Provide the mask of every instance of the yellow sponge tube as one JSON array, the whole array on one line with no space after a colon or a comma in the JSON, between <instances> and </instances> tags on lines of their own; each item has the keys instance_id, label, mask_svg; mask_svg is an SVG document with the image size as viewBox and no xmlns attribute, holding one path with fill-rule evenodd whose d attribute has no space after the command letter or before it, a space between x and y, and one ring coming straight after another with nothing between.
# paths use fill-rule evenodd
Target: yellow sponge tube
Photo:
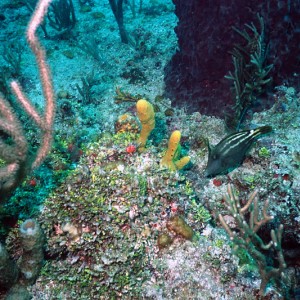
<instances>
[{"instance_id":1,"label":"yellow sponge tube","mask_svg":"<svg viewBox=\"0 0 300 300\"><path fill-rule=\"evenodd\" d=\"M148 138L151 132L155 127L155 116L154 109L151 103L144 99L140 99L136 104L137 111L137 115L140 121L142 126L139 138L138 137L139 150L140 152L144 150Z\"/></svg>"},{"instance_id":2,"label":"yellow sponge tube","mask_svg":"<svg viewBox=\"0 0 300 300\"><path fill-rule=\"evenodd\" d=\"M168 148L165 155L164 156L161 161L161 165L168 168L173 171L179 170L183 168L190 160L189 156L182 157L184 158L179 159L181 151L181 147L180 143L181 135L180 131L176 130L171 134L168 145Z\"/></svg>"}]
</instances>

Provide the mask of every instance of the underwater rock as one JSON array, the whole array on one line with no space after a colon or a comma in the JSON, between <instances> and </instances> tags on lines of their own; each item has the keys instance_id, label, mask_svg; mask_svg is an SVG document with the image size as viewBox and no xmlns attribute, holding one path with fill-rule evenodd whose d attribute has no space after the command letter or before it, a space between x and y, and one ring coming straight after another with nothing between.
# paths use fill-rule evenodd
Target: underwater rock
<instances>
[{"instance_id":1,"label":"underwater rock","mask_svg":"<svg viewBox=\"0 0 300 300\"><path fill-rule=\"evenodd\" d=\"M18 269L14 261L10 259L7 251L2 243L0 243L0 286L6 288L8 288L12 286L16 281L18 277Z\"/></svg>"},{"instance_id":2,"label":"underwater rock","mask_svg":"<svg viewBox=\"0 0 300 300\"><path fill-rule=\"evenodd\" d=\"M199 111L204 114L217 115L223 115L225 107L234 103L230 91L230 82L223 77L232 69L232 58L230 53L235 45L241 43L241 37L232 28L242 29L244 25L253 23L257 26L257 12L263 17L266 29L266 37L268 44L268 60L275 66L270 74L273 78L275 84L280 84L289 77L294 73L298 73L299 63L299 49L298 44L300 11L298 2L281 1L271 6L268 1L203 1L193 0L187 1L173 0L175 7L175 13L178 18L178 22L175 31L178 38L178 49L165 69L165 76L166 92L165 96L175 100L175 104L183 106L187 104L190 111Z\"/></svg>"},{"instance_id":3,"label":"underwater rock","mask_svg":"<svg viewBox=\"0 0 300 300\"><path fill-rule=\"evenodd\" d=\"M173 241L169 234L165 233L163 233L159 235L157 240L157 244L160 250L167 247L172 244Z\"/></svg>"},{"instance_id":4,"label":"underwater rock","mask_svg":"<svg viewBox=\"0 0 300 300\"><path fill-rule=\"evenodd\" d=\"M17 284L16 285L12 287L9 291L9 292L6 296L5 300L28 300L32 299L32 297L30 293L28 291L25 286Z\"/></svg>"}]
</instances>

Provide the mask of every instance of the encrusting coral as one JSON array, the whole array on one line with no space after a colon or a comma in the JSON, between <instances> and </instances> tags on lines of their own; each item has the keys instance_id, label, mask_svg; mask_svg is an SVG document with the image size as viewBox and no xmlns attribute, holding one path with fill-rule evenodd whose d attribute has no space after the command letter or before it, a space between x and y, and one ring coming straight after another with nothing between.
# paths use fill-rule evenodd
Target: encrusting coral
<instances>
[{"instance_id":1,"label":"encrusting coral","mask_svg":"<svg viewBox=\"0 0 300 300\"><path fill-rule=\"evenodd\" d=\"M115 123L115 132L118 133L129 132L134 133L138 133L139 131L139 126L137 121L135 117L128 113L125 113L118 117L117 121Z\"/></svg>"},{"instance_id":2,"label":"encrusting coral","mask_svg":"<svg viewBox=\"0 0 300 300\"><path fill-rule=\"evenodd\" d=\"M178 235L186 239L191 240L192 240L194 233L192 229L185 221L181 216L176 215L176 216L171 217L168 221L166 225L169 231L172 231L176 233L176 235Z\"/></svg>"},{"instance_id":3,"label":"encrusting coral","mask_svg":"<svg viewBox=\"0 0 300 300\"><path fill-rule=\"evenodd\" d=\"M142 126L139 138L138 139L139 151L142 152L145 148L146 143L149 136L152 131L155 127L155 116L154 109L151 103L144 99L140 99L137 103L136 105L137 111L137 115L140 121Z\"/></svg>"},{"instance_id":4,"label":"encrusting coral","mask_svg":"<svg viewBox=\"0 0 300 300\"><path fill-rule=\"evenodd\" d=\"M173 241L169 234L165 233L161 233L163 234L159 234L157 240L157 244L160 250L161 249L165 248L170 245L171 245Z\"/></svg>"},{"instance_id":5,"label":"encrusting coral","mask_svg":"<svg viewBox=\"0 0 300 300\"><path fill-rule=\"evenodd\" d=\"M179 159L181 152L181 147L180 143L181 135L180 131L176 130L171 134L168 145L168 148L165 155L164 156L161 161L161 166L164 166L168 168L173 171L179 170L181 169L188 164L190 160L190 156L185 156L180 159Z\"/></svg>"}]
</instances>

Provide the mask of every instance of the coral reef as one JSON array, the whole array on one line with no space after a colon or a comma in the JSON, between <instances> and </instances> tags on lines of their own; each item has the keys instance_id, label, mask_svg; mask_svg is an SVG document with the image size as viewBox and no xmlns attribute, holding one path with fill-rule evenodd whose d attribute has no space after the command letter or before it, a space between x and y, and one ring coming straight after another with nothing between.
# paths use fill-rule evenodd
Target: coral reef
<instances>
[{"instance_id":1,"label":"coral reef","mask_svg":"<svg viewBox=\"0 0 300 300\"><path fill-rule=\"evenodd\" d=\"M79 166L69 176L65 184L61 185L49 198L44 204L44 208L39 220L47 238L46 252L49 259L42 270L42 274L33 288L33 293L37 289L51 292L48 287L51 281L57 288L52 291L50 297L55 298L58 292L66 298L83 297L96 297L100 292L107 297L116 297L122 294L131 297L139 297L144 293L140 282L150 281L152 275L148 268L159 249L157 244L158 236L167 231L166 224L170 218L180 212L189 224L195 228L200 228L206 225L193 219L193 213L194 207L189 206L189 198L194 195L185 183L185 178L175 173L171 173L167 170L161 170L156 162L157 152L153 146L149 147L147 153L137 153L129 154L125 151L126 145L131 144L136 140L136 135L122 132L111 136L104 136L97 141L89 145L80 159ZM178 243L182 238L178 231L171 241ZM185 237L190 238L190 233ZM187 231L186 222L184 227ZM161 243L170 243L165 241Z\"/></svg>"},{"instance_id":2,"label":"coral reef","mask_svg":"<svg viewBox=\"0 0 300 300\"><path fill-rule=\"evenodd\" d=\"M0 208L0 268L6 277L1 277L0 298L44 300L57 299L204 299L258 299L261 288L267 281L266 298L276 300L299 295L300 192L299 115L299 91L291 85L300 78L296 70L294 76L284 77L292 70L290 64L284 69L273 50L297 52L291 48L299 24L294 20L298 13L294 1L288 8L282 1L269 7L271 15L276 9L285 21L272 24L275 32L269 32L272 15L269 20L262 9L265 27L259 29L255 10L250 10L245 20L244 13L255 4L232 3L231 8L210 1L204 6L192 0L180 3L181 12L185 13L192 8L188 21L197 25L177 42L173 29L177 22L172 1L120 1L129 44L122 43L109 1L98 4L94 0L66 1L55 2L70 4L65 11L70 26L66 35L59 35L45 23L40 26L46 36L43 42L54 77L57 99L57 110L53 148L40 168L31 173ZM242 123L249 131L269 123L274 129L273 133L256 141L240 166L227 174L209 178L204 177L208 157L206 141L208 137L213 145L229 134L224 120L226 112L223 104L229 100L229 86L224 76L231 67L230 51L235 45L252 56L249 67L255 72L247 78L255 85L255 103L266 105L265 93L256 98L262 89L252 75L269 75L261 67L273 64L279 70L274 79L283 78L284 85L268 92L268 98L275 106L256 115L250 108ZM3 43L12 37L12 42L21 40L29 13L23 1L2 0L0 6L0 39ZM237 237L248 231L243 229L261 210L265 215L257 221L267 220L252 237L258 235L266 246L272 238L274 245L261 253L268 256L266 267L275 277L268 281L268 271L264 274L247 247L236 247L229 235L234 234L233 240L243 244ZM15 68L21 75L19 80L39 113L44 110L43 98L32 67L34 58L25 47L20 66L17 56ZM236 198L243 209L249 196L259 190L260 201L253 201L244 215L239 217L245 221L239 228L229 209L224 208L226 188L229 183L236 192ZM39 129L19 109L26 140L30 142L30 159L42 145L37 136ZM0 67L4 66L0 81L7 100L17 102L8 93L8 77L15 72L0 54ZM266 57L268 38L277 34L280 25L290 40L275 46L276 39L270 40L270 55ZM142 107L148 120L143 129L136 115L136 101L146 99ZM172 67L173 84L166 76L166 90L163 80L165 67L173 54ZM215 113L222 109L222 119L188 111L194 109ZM283 265L283 256L286 264L284 285L280 289L278 271ZM15 141L2 132L1 137L11 149L15 148ZM205 38L195 46L191 36L204 33ZM243 30L244 22L254 37L247 46L248 36ZM223 230L218 217L221 213L230 230ZM296 55L283 57L285 62L299 60ZM142 135L144 144L140 152L137 143ZM187 100L180 108L170 104ZM0 165L5 174L6 161L2 159ZM46 236L44 248L40 227ZM232 25L243 34L235 34ZM267 213L264 205L267 201L270 205ZM176 32L183 25L180 18ZM182 169L191 156L192 162ZM56 21L52 8L51 19ZM31 246L23 248L29 240Z\"/></svg>"}]
</instances>

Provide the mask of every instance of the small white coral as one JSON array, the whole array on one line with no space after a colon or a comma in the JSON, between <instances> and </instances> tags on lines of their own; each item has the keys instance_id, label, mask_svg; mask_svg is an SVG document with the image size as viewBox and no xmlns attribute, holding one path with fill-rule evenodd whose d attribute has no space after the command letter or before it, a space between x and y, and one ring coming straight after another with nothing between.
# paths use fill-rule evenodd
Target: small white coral
<instances>
[{"instance_id":1,"label":"small white coral","mask_svg":"<svg viewBox=\"0 0 300 300\"><path fill-rule=\"evenodd\" d=\"M79 238L80 234L80 233L77 227L74 225L70 223L65 223L67 224L64 224L61 228L63 231L68 233L73 240L75 240Z\"/></svg>"}]
</instances>

